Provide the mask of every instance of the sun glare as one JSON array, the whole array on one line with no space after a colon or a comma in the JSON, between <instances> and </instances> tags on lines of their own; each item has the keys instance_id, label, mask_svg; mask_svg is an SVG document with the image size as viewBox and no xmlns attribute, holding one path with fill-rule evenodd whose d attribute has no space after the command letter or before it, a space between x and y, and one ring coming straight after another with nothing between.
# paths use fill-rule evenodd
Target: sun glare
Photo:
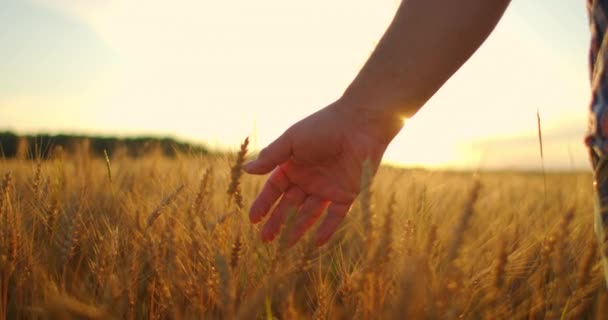
<instances>
[{"instance_id":1,"label":"sun glare","mask_svg":"<svg viewBox=\"0 0 608 320\"><path fill-rule=\"evenodd\" d=\"M389 24L399 3L391 0L285 2L277 0L222 2L192 1L152 2L143 7L137 0L116 0L83 2L35 0L9 2L7 15L16 18L0 22L0 30L11 30L7 39L0 42L0 51L10 58L0 62L0 87L0 128L24 132L80 132L92 134L121 135L145 134L166 135L231 148L251 133L255 117L261 146L271 142L292 124L335 100L354 78ZM588 44L584 6L566 6L553 17L524 2L514 2L488 40L415 117L404 120L404 128L388 150L385 159L389 163L430 167L461 166L475 167L488 142L480 149L478 140L486 141L494 136L517 138L535 130L534 111L540 108L546 124L567 124L546 133L547 142L559 140L555 147L580 144L579 129L585 126L584 116L588 90L586 51ZM534 160L533 135L523 150L520 144L503 145L516 160L497 156L490 166L526 165ZM46 115L34 123L30 114L41 112ZM574 156L583 164L586 154L576 152ZM31 51L23 55L23 47Z\"/></svg>"}]
</instances>

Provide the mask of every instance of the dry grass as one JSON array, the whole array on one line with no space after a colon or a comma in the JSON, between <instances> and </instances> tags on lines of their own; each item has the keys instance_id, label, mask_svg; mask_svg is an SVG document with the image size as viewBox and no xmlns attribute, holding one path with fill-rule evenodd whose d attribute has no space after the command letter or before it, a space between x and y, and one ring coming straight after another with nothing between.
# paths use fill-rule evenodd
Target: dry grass
<instances>
[{"instance_id":1,"label":"dry grass","mask_svg":"<svg viewBox=\"0 0 608 320\"><path fill-rule=\"evenodd\" d=\"M474 179L471 174L381 168L373 184L366 182L362 202L356 203L340 231L326 247L315 248L307 237L288 251L280 240L266 246L259 241L258 227L250 225L245 213L264 178L241 175L240 170L247 147L245 143L239 155L165 158L158 155L135 159L109 156L105 159L73 157L58 152L52 161L5 160L0 162L0 319L126 319L419 319L424 318L447 319L601 319L606 299L592 224L591 174L546 174L546 187L541 174L507 173L481 173Z\"/></svg>"}]
</instances>

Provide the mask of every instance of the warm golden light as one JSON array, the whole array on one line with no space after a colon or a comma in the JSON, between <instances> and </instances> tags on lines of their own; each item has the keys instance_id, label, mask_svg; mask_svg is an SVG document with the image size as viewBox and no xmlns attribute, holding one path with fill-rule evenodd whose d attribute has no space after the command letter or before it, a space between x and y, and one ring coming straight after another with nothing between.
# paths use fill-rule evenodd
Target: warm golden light
<instances>
[{"instance_id":1,"label":"warm golden light","mask_svg":"<svg viewBox=\"0 0 608 320\"><path fill-rule=\"evenodd\" d=\"M364 63L390 21L398 5L394 0L284 2L277 0L214 2L202 1L149 2L144 6L136 0L83 1L51 0L20 1L10 0L4 9L17 18L2 30L15 30L15 39L32 39L26 54L14 50L23 44L3 40L0 50L15 58L0 62L9 68L0 77L0 127L26 132L47 131L87 132L122 135L144 133L167 134L222 147L236 147L243 137L252 134L255 118L260 147L271 141L292 123L334 101L342 93ZM584 131L588 94L586 53L588 33L584 5L557 4L544 0L532 3L514 2L492 36L473 57L416 116L408 120L401 134L390 146L384 160L393 163L434 167L535 167L535 152L527 152L534 140L535 110L540 109L547 128L547 167L568 165L567 149L573 154L577 167L586 166L586 155L580 142ZM57 51L56 60L40 59L41 53L52 54ZM556 7L550 13L539 9L544 6ZM508 143L509 139L519 139L520 143ZM31 114L45 115L32 120ZM57 39L50 43L39 39Z\"/></svg>"}]
</instances>

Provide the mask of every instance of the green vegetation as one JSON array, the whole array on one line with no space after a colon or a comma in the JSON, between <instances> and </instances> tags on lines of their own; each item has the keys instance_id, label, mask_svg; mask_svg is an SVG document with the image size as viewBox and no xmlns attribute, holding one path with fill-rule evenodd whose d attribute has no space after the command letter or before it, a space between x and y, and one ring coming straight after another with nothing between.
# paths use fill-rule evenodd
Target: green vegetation
<instances>
[{"instance_id":1,"label":"green vegetation","mask_svg":"<svg viewBox=\"0 0 608 320\"><path fill-rule=\"evenodd\" d=\"M159 152L163 155L169 157L173 157L179 152L183 153L204 154L209 153L205 147L179 142L172 138L142 137L126 138L104 137L93 137L81 135L50 135L46 134L36 135L28 135L20 136L10 132L0 132L0 156L7 158L33 159L36 158L48 159L52 157L52 152L58 147L71 153L86 152L87 156L100 157L104 157L104 149L111 153L124 153L132 157L138 157L143 156L152 152Z\"/></svg>"}]
</instances>

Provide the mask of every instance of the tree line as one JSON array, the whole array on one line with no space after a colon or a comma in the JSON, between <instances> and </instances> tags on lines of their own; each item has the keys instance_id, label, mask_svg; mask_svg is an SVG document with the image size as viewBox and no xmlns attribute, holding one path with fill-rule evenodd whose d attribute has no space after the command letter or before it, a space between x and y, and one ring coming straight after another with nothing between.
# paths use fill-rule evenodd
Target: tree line
<instances>
[{"instance_id":1,"label":"tree line","mask_svg":"<svg viewBox=\"0 0 608 320\"><path fill-rule=\"evenodd\" d=\"M178 141L172 138L165 137L161 138L148 136L124 138L58 134L54 135L47 134L27 135L19 135L12 132L0 132L0 158L39 159L49 159L59 150L72 154L85 153L91 156L100 157L104 156L104 150L111 154L120 153L132 157L139 157L154 152L159 153L167 157L174 157L179 153L208 154L209 150L205 146L191 144Z\"/></svg>"}]
</instances>

